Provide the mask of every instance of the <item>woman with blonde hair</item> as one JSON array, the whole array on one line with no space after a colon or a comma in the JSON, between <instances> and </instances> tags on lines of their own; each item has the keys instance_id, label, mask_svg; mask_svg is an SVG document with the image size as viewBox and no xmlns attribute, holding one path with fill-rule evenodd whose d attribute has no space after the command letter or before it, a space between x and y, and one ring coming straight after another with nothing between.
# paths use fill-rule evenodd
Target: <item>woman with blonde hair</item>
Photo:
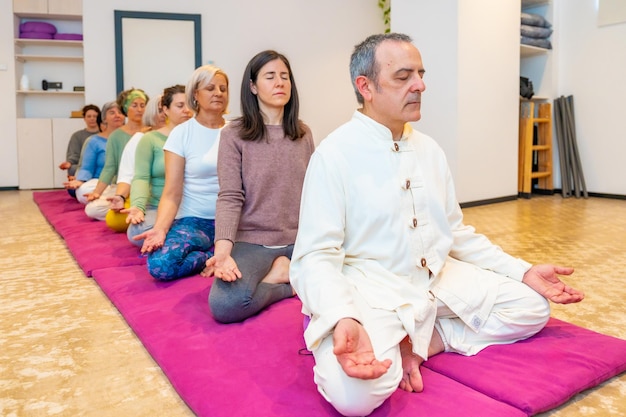
<instances>
[{"instance_id":1,"label":"woman with blonde hair","mask_svg":"<svg viewBox=\"0 0 626 417\"><path fill-rule=\"evenodd\" d=\"M214 241L214 230L215 208L219 186L217 178L217 154L221 131L226 123L224 115L227 111L229 79L221 69L211 65L205 65L195 70L186 87L187 106L195 112L195 117L175 127L170 134L163 148L165 163L165 184L158 208L156 221L152 229L134 237L135 240L144 240L141 251L149 254L147 264L149 272L157 280L168 281L196 274L202 271L206 262L212 255L211 249Z\"/></svg>"}]
</instances>

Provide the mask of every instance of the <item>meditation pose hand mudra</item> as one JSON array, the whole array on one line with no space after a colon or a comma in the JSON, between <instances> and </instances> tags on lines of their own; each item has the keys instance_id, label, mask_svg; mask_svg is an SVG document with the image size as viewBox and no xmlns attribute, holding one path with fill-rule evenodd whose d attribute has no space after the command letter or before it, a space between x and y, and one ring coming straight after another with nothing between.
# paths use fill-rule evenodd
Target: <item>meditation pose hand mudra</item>
<instances>
[{"instance_id":1,"label":"meditation pose hand mudra","mask_svg":"<svg viewBox=\"0 0 626 417\"><path fill-rule=\"evenodd\" d=\"M550 316L549 301L566 304L581 301L584 294L564 284L558 275L570 275L574 269L550 265L533 265L507 254L465 223L444 153L434 140L412 128L409 123L420 120L425 71L420 53L408 36L400 34L372 35L356 47L350 61L351 78L358 102L362 105L347 122L322 141L311 158L304 181L298 232L290 267L290 280L311 320L304 333L306 344L315 357L314 379L322 396L344 415L367 416L399 388L411 392L424 390L420 366L425 359L444 351L473 356L489 345L510 343L533 336L544 327Z\"/></svg>"}]
</instances>

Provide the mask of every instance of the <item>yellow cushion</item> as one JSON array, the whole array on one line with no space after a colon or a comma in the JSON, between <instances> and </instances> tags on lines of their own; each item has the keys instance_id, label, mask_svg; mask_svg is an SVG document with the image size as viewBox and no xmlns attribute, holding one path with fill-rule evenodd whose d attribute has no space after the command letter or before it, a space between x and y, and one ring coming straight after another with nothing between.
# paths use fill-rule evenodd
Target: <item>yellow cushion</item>
<instances>
[{"instance_id":1,"label":"yellow cushion","mask_svg":"<svg viewBox=\"0 0 626 417\"><path fill-rule=\"evenodd\" d=\"M128 225L126 221L127 214L112 210L109 210L106 215L105 221L108 227L116 232L126 232ZM126 208L130 208L130 203L129 199L127 199L124 206Z\"/></svg>"}]
</instances>

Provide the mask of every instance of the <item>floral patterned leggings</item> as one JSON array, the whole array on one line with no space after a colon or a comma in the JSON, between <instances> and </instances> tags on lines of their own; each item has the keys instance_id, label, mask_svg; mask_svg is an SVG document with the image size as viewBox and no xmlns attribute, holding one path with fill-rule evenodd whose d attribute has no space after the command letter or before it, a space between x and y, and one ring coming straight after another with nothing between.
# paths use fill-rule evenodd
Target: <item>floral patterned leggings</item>
<instances>
[{"instance_id":1,"label":"floral patterned leggings","mask_svg":"<svg viewBox=\"0 0 626 417\"><path fill-rule=\"evenodd\" d=\"M147 266L150 273L155 279L162 281L169 281L200 273L204 269L206 261L212 256L215 232L215 224L213 219L206 219L194 217L184 217L174 221L166 237L163 247L149 255L147 262Z\"/></svg>"}]
</instances>

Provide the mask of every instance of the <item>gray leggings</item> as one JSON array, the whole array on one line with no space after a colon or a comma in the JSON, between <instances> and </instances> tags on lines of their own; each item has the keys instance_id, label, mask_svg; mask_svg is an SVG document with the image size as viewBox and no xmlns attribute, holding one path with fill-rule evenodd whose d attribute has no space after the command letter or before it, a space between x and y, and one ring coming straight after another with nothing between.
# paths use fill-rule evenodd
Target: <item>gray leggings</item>
<instances>
[{"instance_id":1,"label":"gray leggings","mask_svg":"<svg viewBox=\"0 0 626 417\"><path fill-rule=\"evenodd\" d=\"M282 255L291 259L294 245L289 245L283 248L269 248L259 245L241 242L236 242L234 246L231 255L243 277L232 282L227 282L215 277L209 295L209 307L215 319L220 322L225 323L240 322L257 313L266 307L276 302L293 296L292 288L289 283L279 284L268 284L261 281L270 270L274 260Z\"/></svg>"}]
</instances>

